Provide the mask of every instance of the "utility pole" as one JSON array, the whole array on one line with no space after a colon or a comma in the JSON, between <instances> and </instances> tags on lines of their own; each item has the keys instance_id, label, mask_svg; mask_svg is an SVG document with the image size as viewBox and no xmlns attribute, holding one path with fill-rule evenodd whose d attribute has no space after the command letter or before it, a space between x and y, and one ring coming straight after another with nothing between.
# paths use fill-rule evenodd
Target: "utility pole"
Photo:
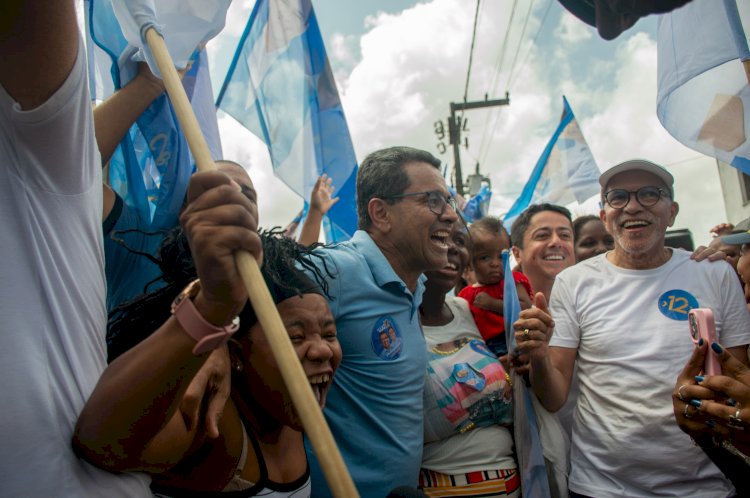
<instances>
[{"instance_id":1,"label":"utility pole","mask_svg":"<svg viewBox=\"0 0 750 498\"><path fill-rule=\"evenodd\" d=\"M456 190L461 196L465 194L461 169L459 148L461 144L461 131L468 131L466 127L466 120L462 121L460 116L456 116L456 111L463 111L473 109L505 105L509 105L509 95L507 91L504 99L488 100L486 95L484 101L454 103L450 103L450 115L448 119L449 144L453 146L454 165L455 177L454 181ZM443 129L441 121L435 124L435 130L441 140L442 139ZM445 145L441 143L437 146L441 153L445 151Z\"/></svg>"}]
</instances>

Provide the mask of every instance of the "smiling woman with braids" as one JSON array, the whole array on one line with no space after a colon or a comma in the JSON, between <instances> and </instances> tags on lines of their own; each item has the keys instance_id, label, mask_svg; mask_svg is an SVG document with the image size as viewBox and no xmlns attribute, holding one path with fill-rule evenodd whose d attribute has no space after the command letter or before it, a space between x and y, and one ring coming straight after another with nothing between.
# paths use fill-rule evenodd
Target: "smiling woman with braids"
<instances>
[{"instance_id":1,"label":"smiling woman with braids","mask_svg":"<svg viewBox=\"0 0 750 498\"><path fill-rule=\"evenodd\" d=\"M181 229L175 229L165 241L160 252L166 287L116 309L110 325L110 365L78 421L75 446L84 457L96 465L112 471L145 471L153 477L152 487L158 496L245 496L302 497L310 495L309 471L304 449L301 424L251 305L247 303L239 314L239 329L227 343L231 367L231 392L218 423L217 434L208 434L205 428L206 405L212 394L207 387L197 421L194 412L185 409L182 402L188 385L207 355L193 342L182 348L172 348L163 330L170 321L170 303L196 275L187 240ZM309 258L316 257L308 249L274 231L260 233L264 258L261 271L319 402L323 407L333 374L342 358L335 325L325 298L324 281ZM297 266L309 269L317 282L311 281ZM151 362L144 360L140 353L150 354ZM165 364L173 366L167 372Z\"/></svg>"}]
</instances>

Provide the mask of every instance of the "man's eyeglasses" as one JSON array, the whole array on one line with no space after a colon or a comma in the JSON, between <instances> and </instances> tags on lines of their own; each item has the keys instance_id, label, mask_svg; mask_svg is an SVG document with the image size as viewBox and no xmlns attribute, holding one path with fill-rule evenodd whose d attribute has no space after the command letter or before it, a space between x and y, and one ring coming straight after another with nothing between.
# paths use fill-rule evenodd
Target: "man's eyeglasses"
<instances>
[{"instance_id":1,"label":"man's eyeglasses","mask_svg":"<svg viewBox=\"0 0 750 498\"><path fill-rule=\"evenodd\" d=\"M623 189L614 189L609 191L604 194L605 202L615 209L619 209L623 208L629 203L632 194L635 194L636 199L641 206L648 207L655 205L660 199L662 195L671 198L670 192L664 189L652 186L645 186L633 192Z\"/></svg>"},{"instance_id":2,"label":"man's eyeglasses","mask_svg":"<svg viewBox=\"0 0 750 498\"><path fill-rule=\"evenodd\" d=\"M446 197L440 192L436 191L429 191L425 192L421 192L401 194L381 197L384 199L396 199L415 196L427 196L427 205L431 212L439 216L443 214L447 205L449 205L456 212L458 212L457 204L454 198L450 195Z\"/></svg>"}]
</instances>

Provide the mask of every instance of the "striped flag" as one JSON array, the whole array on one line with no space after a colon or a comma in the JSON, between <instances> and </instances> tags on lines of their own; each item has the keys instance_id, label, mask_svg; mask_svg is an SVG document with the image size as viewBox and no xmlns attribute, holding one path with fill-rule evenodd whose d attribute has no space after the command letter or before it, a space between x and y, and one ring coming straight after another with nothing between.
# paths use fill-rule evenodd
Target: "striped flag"
<instances>
[{"instance_id":1,"label":"striped flag","mask_svg":"<svg viewBox=\"0 0 750 498\"><path fill-rule=\"evenodd\" d=\"M156 98L133 125L121 142L110 161L109 184L151 229L169 228L175 225L183 202L194 162L169 100L166 94ZM129 82L137 74L137 61L150 58L149 51L144 49L139 32L130 25L125 14L132 8L137 10L132 16L142 18L150 2L138 1L85 0L85 8L90 86L92 99L101 101ZM221 148L205 49L199 47L217 27L210 28L200 23L208 31L201 33L194 31L195 23L190 25L188 11L192 3L181 0L160 0L157 12L169 22L170 29L165 32L166 40L183 67L192 62L190 70L186 73L183 82L215 161L221 158ZM214 5L212 15L217 16L221 9ZM191 32L189 37L181 35L180 28ZM175 39L181 40L179 45L169 44ZM188 23L180 26L179 20ZM121 20L126 27L121 29ZM118 9L119 18L114 14Z\"/></svg>"},{"instance_id":2,"label":"striped flag","mask_svg":"<svg viewBox=\"0 0 750 498\"><path fill-rule=\"evenodd\" d=\"M559 125L544 150L520 195L504 218L504 224L509 229L516 217L530 205L546 202L563 206L575 202L581 203L601 192L598 180L600 172L566 98L563 96L563 112Z\"/></svg>"},{"instance_id":3,"label":"striped flag","mask_svg":"<svg viewBox=\"0 0 750 498\"><path fill-rule=\"evenodd\" d=\"M349 239L357 228L355 194L357 163L346 120L315 15L310 0L293 0L285 2L257 0L217 100L217 105L267 144L275 174L295 192L307 201L318 177L324 173L331 177L340 201L331 208L323 222L328 242L338 242Z\"/></svg>"},{"instance_id":4,"label":"striped flag","mask_svg":"<svg viewBox=\"0 0 750 498\"><path fill-rule=\"evenodd\" d=\"M657 116L666 130L681 143L699 152L716 158L750 174L750 143L748 137L750 118L750 53L736 0L716 0L712 1L694 1L679 9L659 18L657 38L658 68Z\"/></svg>"},{"instance_id":5,"label":"striped flag","mask_svg":"<svg viewBox=\"0 0 750 498\"><path fill-rule=\"evenodd\" d=\"M547 498L551 496L542 447L539 437L539 427L531 397L535 395L526 387L523 377L513 371L514 417L514 433L523 497L528 498ZM504 279L504 314L509 357L513 356L517 346L512 325L518 318L521 310L515 282L509 260L509 253L506 249L503 253Z\"/></svg>"}]
</instances>

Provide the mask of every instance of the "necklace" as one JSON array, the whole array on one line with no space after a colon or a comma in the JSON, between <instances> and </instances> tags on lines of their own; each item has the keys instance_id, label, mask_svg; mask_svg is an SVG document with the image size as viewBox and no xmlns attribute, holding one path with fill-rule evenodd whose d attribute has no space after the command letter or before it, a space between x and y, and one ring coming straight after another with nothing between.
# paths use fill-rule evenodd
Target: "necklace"
<instances>
[{"instance_id":1,"label":"necklace","mask_svg":"<svg viewBox=\"0 0 750 498\"><path fill-rule=\"evenodd\" d=\"M447 351L439 349L438 346L433 346L430 350L434 353L443 356L447 356L452 355L456 353L462 349L464 345L468 342L468 338L464 338L457 340L453 341L455 348L451 350Z\"/></svg>"}]
</instances>

